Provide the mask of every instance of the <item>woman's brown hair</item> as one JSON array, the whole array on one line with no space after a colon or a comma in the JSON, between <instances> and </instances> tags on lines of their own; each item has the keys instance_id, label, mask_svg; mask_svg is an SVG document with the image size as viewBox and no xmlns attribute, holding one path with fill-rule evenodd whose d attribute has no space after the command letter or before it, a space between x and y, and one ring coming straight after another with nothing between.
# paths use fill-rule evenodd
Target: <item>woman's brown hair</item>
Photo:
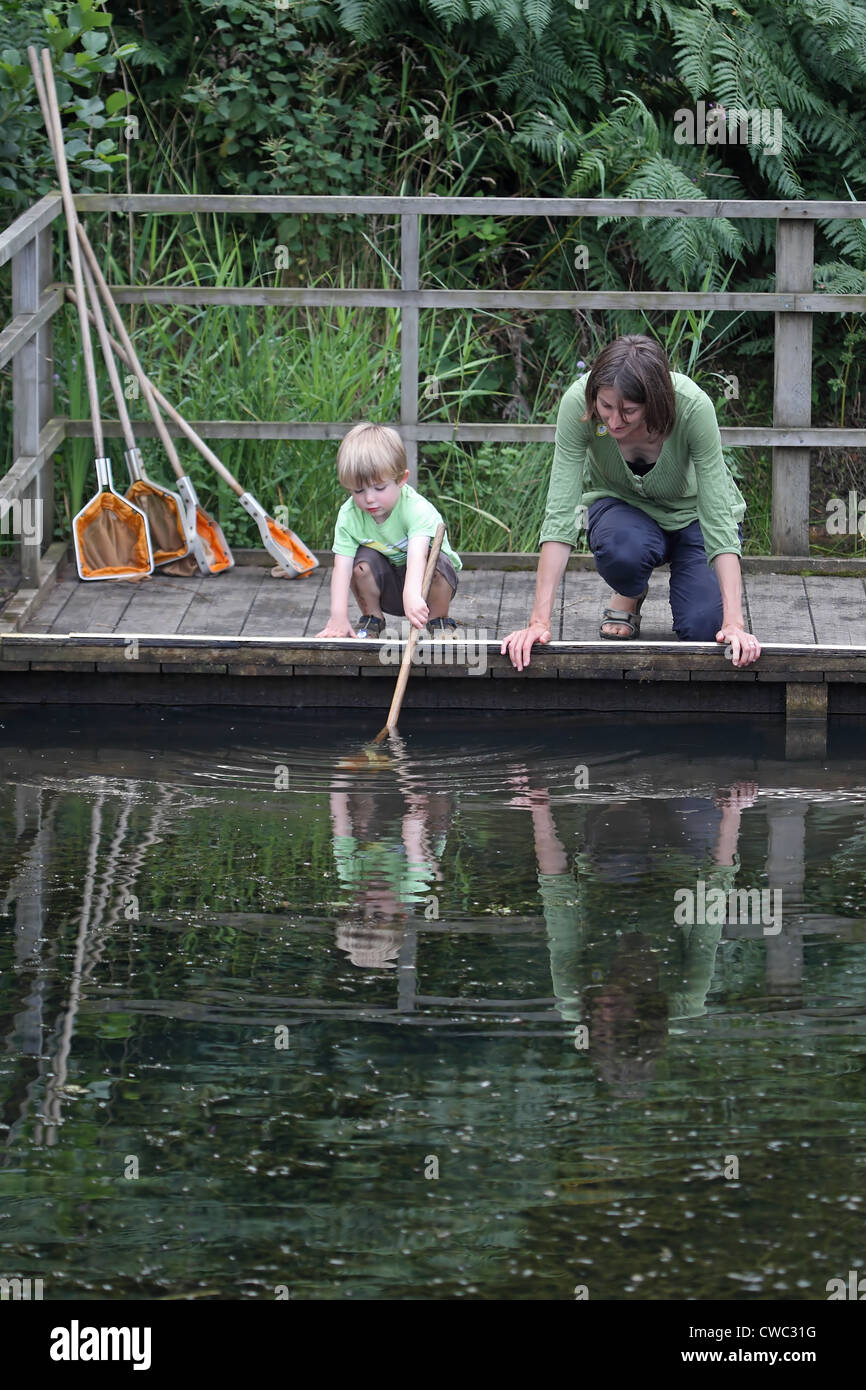
<instances>
[{"instance_id":1,"label":"woman's brown hair","mask_svg":"<svg viewBox=\"0 0 866 1390\"><path fill-rule=\"evenodd\" d=\"M644 335L631 334L617 338L603 349L591 370L586 385L586 411L581 420L589 421L597 415L596 403L599 390L609 386L623 399L645 406L645 426L648 434L667 436L673 428L676 414L675 401L668 360L662 347L653 339Z\"/></svg>"}]
</instances>

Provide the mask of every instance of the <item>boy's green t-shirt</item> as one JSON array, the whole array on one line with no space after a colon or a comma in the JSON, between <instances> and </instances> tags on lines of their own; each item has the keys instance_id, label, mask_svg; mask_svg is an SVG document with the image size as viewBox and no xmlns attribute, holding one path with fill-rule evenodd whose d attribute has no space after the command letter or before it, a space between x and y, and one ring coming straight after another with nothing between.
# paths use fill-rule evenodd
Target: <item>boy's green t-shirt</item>
<instances>
[{"instance_id":1,"label":"boy's green t-shirt","mask_svg":"<svg viewBox=\"0 0 866 1390\"><path fill-rule=\"evenodd\" d=\"M648 473L639 477L630 470L615 440L597 420L584 421L586 372L563 395L558 414L554 457L540 542L554 540L575 546L579 529L578 508L605 497L619 499L645 512L666 531L679 531L698 519L703 534L708 564L720 553L742 554L737 527L747 507L724 458L713 400L690 378L674 371L670 374L676 402L676 421L672 432L665 440L658 461Z\"/></svg>"},{"instance_id":2,"label":"boy's green t-shirt","mask_svg":"<svg viewBox=\"0 0 866 1390\"><path fill-rule=\"evenodd\" d=\"M332 549L334 553L354 557L359 545L366 545L384 554L397 567L405 567L409 540L417 535L434 536L437 527L443 519L437 508L409 485L405 483L394 508L385 521L379 523L368 513L359 508L351 495L342 506L337 517ZM462 569L462 560L450 546L446 530L441 552L447 556L456 571Z\"/></svg>"}]
</instances>

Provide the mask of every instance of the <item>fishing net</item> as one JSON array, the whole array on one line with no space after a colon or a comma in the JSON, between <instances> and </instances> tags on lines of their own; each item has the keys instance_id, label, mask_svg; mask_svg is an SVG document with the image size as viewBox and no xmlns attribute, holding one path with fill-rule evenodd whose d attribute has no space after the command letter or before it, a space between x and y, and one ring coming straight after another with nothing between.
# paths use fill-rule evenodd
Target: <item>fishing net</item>
<instances>
[{"instance_id":1,"label":"fishing net","mask_svg":"<svg viewBox=\"0 0 866 1390\"><path fill-rule=\"evenodd\" d=\"M279 565L274 567L271 571L272 576L287 578L299 577L308 573L315 568L317 563L314 556L292 532L276 523L272 518L268 517L267 522L268 531L272 541L279 549L285 557L286 570Z\"/></svg>"},{"instance_id":2,"label":"fishing net","mask_svg":"<svg viewBox=\"0 0 866 1390\"><path fill-rule=\"evenodd\" d=\"M145 520L123 499L113 493L101 492L81 512L75 522L76 548L80 571L83 578L131 578L146 577L151 571L151 557Z\"/></svg>"},{"instance_id":3,"label":"fishing net","mask_svg":"<svg viewBox=\"0 0 866 1390\"><path fill-rule=\"evenodd\" d=\"M182 519L175 499L166 491L143 479L132 482L126 493L126 497L147 515L153 551L154 564L158 565L186 556L188 551Z\"/></svg>"},{"instance_id":4,"label":"fishing net","mask_svg":"<svg viewBox=\"0 0 866 1390\"><path fill-rule=\"evenodd\" d=\"M204 547L210 573L218 573L232 566L232 555L219 524L199 506L196 510L196 531Z\"/></svg>"}]
</instances>

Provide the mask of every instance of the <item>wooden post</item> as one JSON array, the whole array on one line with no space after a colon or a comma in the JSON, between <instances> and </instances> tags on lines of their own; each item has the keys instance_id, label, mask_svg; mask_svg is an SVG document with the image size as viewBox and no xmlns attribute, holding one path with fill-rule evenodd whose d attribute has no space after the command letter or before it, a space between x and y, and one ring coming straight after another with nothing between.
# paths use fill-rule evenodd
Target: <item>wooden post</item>
<instances>
[{"instance_id":1,"label":"wooden post","mask_svg":"<svg viewBox=\"0 0 866 1390\"><path fill-rule=\"evenodd\" d=\"M53 317L48 319L39 332L37 353L39 430L54 416L54 384ZM50 547L53 539L55 515L55 468L53 455L46 459L38 478L36 495L42 498L43 518L43 548ZM43 294L53 280L53 227L48 227L38 234L37 269L39 295Z\"/></svg>"},{"instance_id":2,"label":"wooden post","mask_svg":"<svg viewBox=\"0 0 866 1390\"><path fill-rule=\"evenodd\" d=\"M812 314L776 312L775 319L774 428L808 427L811 422ZM810 449L774 447L772 473L772 548L776 555L809 555L809 515ZM776 292L811 293L813 288L814 222L778 219L776 223Z\"/></svg>"},{"instance_id":3,"label":"wooden post","mask_svg":"<svg viewBox=\"0 0 866 1390\"><path fill-rule=\"evenodd\" d=\"M416 305L403 305L401 311L401 424L415 426L418 422L418 375L419 311ZM420 288L419 277L419 214L401 214L401 288L405 291L416 291ZM416 439L404 440L406 450L410 486L418 487L418 448Z\"/></svg>"},{"instance_id":4,"label":"wooden post","mask_svg":"<svg viewBox=\"0 0 866 1390\"><path fill-rule=\"evenodd\" d=\"M398 958L397 978L398 998L397 1007L400 1012L409 1012L414 1011L416 1004L417 980L417 927L407 925L401 945Z\"/></svg>"},{"instance_id":5,"label":"wooden post","mask_svg":"<svg viewBox=\"0 0 866 1390\"><path fill-rule=\"evenodd\" d=\"M13 360L13 458L37 454L39 442L39 405L38 334L18 350ZM36 313L39 305L38 248L34 238L17 251L12 260L12 315ZM41 545L29 542L25 537L23 523L19 535L19 549L23 588L38 588ZM32 517L31 509L38 489L38 481L34 479L17 500L21 509L17 518L23 521L25 506Z\"/></svg>"}]
</instances>

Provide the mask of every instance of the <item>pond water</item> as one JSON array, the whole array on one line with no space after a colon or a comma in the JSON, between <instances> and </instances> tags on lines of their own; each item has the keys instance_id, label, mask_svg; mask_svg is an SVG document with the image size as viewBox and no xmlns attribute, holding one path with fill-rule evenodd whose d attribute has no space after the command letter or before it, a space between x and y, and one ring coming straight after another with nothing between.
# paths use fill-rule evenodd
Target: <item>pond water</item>
<instances>
[{"instance_id":1,"label":"pond water","mask_svg":"<svg viewBox=\"0 0 866 1390\"><path fill-rule=\"evenodd\" d=\"M405 719L400 740L365 749L378 721L253 712L0 709L0 1277L43 1278L44 1298L403 1299L826 1300L828 1281L865 1268L866 730L834 726L826 759L786 763L780 725L591 721L583 717Z\"/></svg>"}]
</instances>

